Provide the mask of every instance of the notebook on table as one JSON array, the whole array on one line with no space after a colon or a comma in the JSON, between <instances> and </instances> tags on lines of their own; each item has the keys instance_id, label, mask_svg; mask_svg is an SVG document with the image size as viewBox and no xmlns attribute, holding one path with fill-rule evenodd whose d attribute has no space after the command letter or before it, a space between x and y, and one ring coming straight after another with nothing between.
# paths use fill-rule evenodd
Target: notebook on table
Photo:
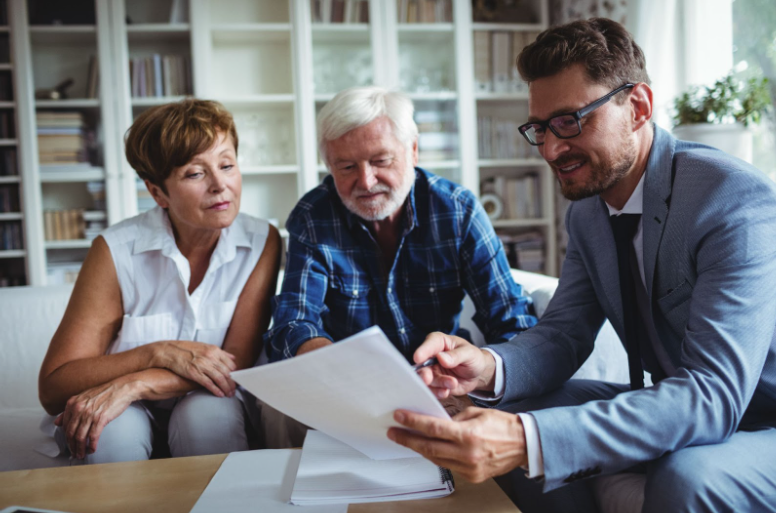
<instances>
[{"instance_id":1,"label":"notebook on table","mask_svg":"<svg viewBox=\"0 0 776 513\"><path fill-rule=\"evenodd\" d=\"M451 472L422 458L404 458L381 460L374 460L346 444L319 431L309 430L303 446L302 454L291 495L291 504L299 505L377 502L445 497L455 491Z\"/></svg>"}]
</instances>

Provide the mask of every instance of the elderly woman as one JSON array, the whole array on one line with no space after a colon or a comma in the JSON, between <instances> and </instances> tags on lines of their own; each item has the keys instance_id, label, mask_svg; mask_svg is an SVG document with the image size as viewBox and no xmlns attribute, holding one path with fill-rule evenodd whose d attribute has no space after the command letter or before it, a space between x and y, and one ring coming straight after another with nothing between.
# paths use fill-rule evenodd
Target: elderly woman
<instances>
[{"instance_id":1,"label":"elderly woman","mask_svg":"<svg viewBox=\"0 0 776 513\"><path fill-rule=\"evenodd\" d=\"M270 321L270 301L276 286L281 246L278 231L266 222L240 213L241 176L237 162L238 137L232 117L219 102L186 100L150 109L137 118L126 138L126 157L146 185L158 207L111 227L95 240L82 267L63 320L53 338L39 374L40 401L48 413L56 416L56 438L62 449L68 448L72 457L94 463L148 459L153 445L166 442L173 457L247 450L246 411L229 372L254 365L260 352L262 336Z\"/></svg>"}]
</instances>

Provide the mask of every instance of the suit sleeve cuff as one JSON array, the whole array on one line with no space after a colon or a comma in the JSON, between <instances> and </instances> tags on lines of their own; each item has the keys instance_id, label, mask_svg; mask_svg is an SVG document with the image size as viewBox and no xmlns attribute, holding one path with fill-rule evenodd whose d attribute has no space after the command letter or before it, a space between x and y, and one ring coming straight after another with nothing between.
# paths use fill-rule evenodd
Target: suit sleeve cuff
<instances>
[{"instance_id":1,"label":"suit sleeve cuff","mask_svg":"<svg viewBox=\"0 0 776 513\"><path fill-rule=\"evenodd\" d=\"M495 362L495 366L494 389L492 394L488 394L481 392L473 392L468 395L473 398L485 402L495 402L499 401L503 398L505 391L504 366L502 357L494 351L488 348L482 348L493 355Z\"/></svg>"},{"instance_id":2,"label":"suit sleeve cuff","mask_svg":"<svg viewBox=\"0 0 776 513\"><path fill-rule=\"evenodd\" d=\"M523 427L526 440L526 448L528 459L528 473L527 477L532 478L538 478L544 476L544 469L543 454L538 429L535 418L530 413L519 413L518 416L520 417Z\"/></svg>"}]
</instances>

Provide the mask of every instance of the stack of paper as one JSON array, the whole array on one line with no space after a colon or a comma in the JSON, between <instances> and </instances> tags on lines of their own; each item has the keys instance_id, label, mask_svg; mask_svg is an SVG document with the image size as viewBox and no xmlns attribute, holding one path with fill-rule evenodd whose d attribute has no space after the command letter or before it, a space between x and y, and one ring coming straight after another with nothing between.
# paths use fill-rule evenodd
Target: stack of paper
<instances>
[{"instance_id":1,"label":"stack of paper","mask_svg":"<svg viewBox=\"0 0 776 513\"><path fill-rule=\"evenodd\" d=\"M412 500L443 497L451 494L454 490L454 484L450 472L422 458L408 458L384 460L373 460L349 446L318 431L311 430L307 434L291 496L291 503L298 505L314 505Z\"/></svg>"}]
</instances>

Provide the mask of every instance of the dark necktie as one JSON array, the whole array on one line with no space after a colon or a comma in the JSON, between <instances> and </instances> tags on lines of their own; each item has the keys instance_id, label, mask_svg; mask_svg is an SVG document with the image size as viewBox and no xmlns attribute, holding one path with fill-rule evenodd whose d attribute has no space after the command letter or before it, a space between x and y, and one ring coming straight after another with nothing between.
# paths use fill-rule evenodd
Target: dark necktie
<instances>
[{"instance_id":1,"label":"dark necktie","mask_svg":"<svg viewBox=\"0 0 776 513\"><path fill-rule=\"evenodd\" d=\"M637 303L635 285L631 271L631 258L633 240L641 214L622 214L618 216L610 216L610 220L617 250L620 285L624 318L625 342L627 350L631 389L636 390L644 387L643 374L639 344L639 314L637 310Z\"/></svg>"}]
</instances>

